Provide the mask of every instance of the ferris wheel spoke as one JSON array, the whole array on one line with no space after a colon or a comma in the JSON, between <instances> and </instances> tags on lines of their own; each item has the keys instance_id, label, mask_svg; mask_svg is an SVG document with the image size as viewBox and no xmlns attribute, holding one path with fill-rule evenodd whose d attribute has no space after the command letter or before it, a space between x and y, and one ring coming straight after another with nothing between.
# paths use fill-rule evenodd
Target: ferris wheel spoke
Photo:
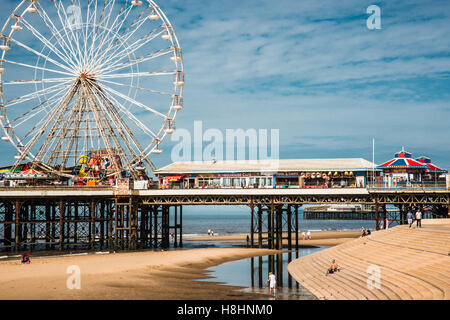
<instances>
[{"instance_id":1,"label":"ferris wheel spoke","mask_svg":"<svg viewBox=\"0 0 450 320\"><path fill-rule=\"evenodd\" d=\"M58 96L63 94L66 90L66 88L62 88L49 98L39 104L26 112L9 123L14 127L18 127L38 114L48 109L50 105L57 102L58 98ZM18 120L22 120L21 122L17 123ZM45 106L44 109L40 107Z\"/></svg>"},{"instance_id":2,"label":"ferris wheel spoke","mask_svg":"<svg viewBox=\"0 0 450 320\"><path fill-rule=\"evenodd\" d=\"M143 46L136 48L137 44L144 40L145 44L156 38L157 36L163 34L164 30L159 33L155 36L150 38L151 39L145 42L145 40L159 30L162 27L160 26L153 30L124 49L120 50L123 45L129 40L129 37L123 40L119 38L115 40L120 41L120 42L117 46L109 48L106 50L100 59L99 66L102 67L108 63L114 60L115 61L119 60L119 57L125 57L130 55L134 53L138 49ZM111 53L110 52L112 48L116 49ZM136 31L135 29L131 35L129 36L133 35ZM134 51L129 51L131 47ZM111 44L114 45L115 43Z\"/></svg>"},{"instance_id":3,"label":"ferris wheel spoke","mask_svg":"<svg viewBox=\"0 0 450 320\"><path fill-rule=\"evenodd\" d=\"M171 47L162 49L140 56L140 57L123 62L119 62L124 58L132 54L142 46L134 47L132 51L128 51L125 48L123 52L126 54L116 57L116 62L110 65L109 67L102 69L102 73L109 70L114 70L112 71L118 70L132 66L141 63L166 55L173 52Z\"/></svg>"},{"instance_id":4,"label":"ferris wheel spoke","mask_svg":"<svg viewBox=\"0 0 450 320\"><path fill-rule=\"evenodd\" d=\"M112 101L114 104L114 106L118 107L122 112L122 113L126 114L128 118L134 122L145 134L152 138L152 139L157 137L157 135L151 130L146 126L138 119L125 107L116 99L110 94L102 89L102 93L106 96L108 100Z\"/></svg>"},{"instance_id":5,"label":"ferris wheel spoke","mask_svg":"<svg viewBox=\"0 0 450 320\"><path fill-rule=\"evenodd\" d=\"M54 2L54 6L57 12L58 17L60 22L63 27L63 29L65 36L67 40L67 46L69 49L72 55L73 59L75 59L77 63L77 66L81 66L81 57L78 56L74 47L71 40L75 40L73 37L73 35L68 33L66 24L68 20L68 18L64 8L61 2L55 3L57 2ZM63 19L63 17L61 13L61 11L64 13L65 19ZM64 38L61 34L61 38L64 39ZM65 39L64 42L66 43Z\"/></svg>"},{"instance_id":6,"label":"ferris wheel spoke","mask_svg":"<svg viewBox=\"0 0 450 320\"><path fill-rule=\"evenodd\" d=\"M108 154L113 155L117 153L113 152L114 148L112 147L110 139L114 140L113 129L110 125L108 120L107 123L109 127L109 132L112 132L110 136L107 135L107 131L104 126L102 120L107 117L102 113L101 106L99 107L97 103L94 99L95 95L93 93L91 88L87 85L83 85L83 90L84 90L88 100L91 102L90 104L92 112L94 116L98 130L106 147ZM125 151L124 153L121 146L120 143L115 145L118 150L119 148L121 154L125 155ZM120 169L116 161L113 161L113 166L118 172ZM126 158L126 156L124 160L128 161Z\"/></svg>"},{"instance_id":7,"label":"ferris wheel spoke","mask_svg":"<svg viewBox=\"0 0 450 320\"><path fill-rule=\"evenodd\" d=\"M102 13L102 18L100 22L99 20L99 24L102 28L99 35L100 43L102 43L104 39L106 34L109 33L109 24L111 19L112 13L113 7L114 9L115 0L110 0L106 5L103 10Z\"/></svg>"},{"instance_id":8,"label":"ferris wheel spoke","mask_svg":"<svg viewBox=\"0 0 450 320\"><path fill-rule=\"evenodd\" d=\"M115 85L129 88L136 89L147 92L152 93L154 93L162 95L171 95L171 93L150 89L148 89L136 86L131 85L107 80L104 79L99 81L100 83L104 82Z\"/></svg>"},{"instance_id":9,"label":"ferris wheel spoke","mask_svg":"<svg viewBox=\"0 0 450 320\"><path fill-rule=\"evenodd\" d=\"M30 80L13 80L3 81L2 84L5 85L10 85L31 84L50 83L60 83L68 80L72 80L75 78L71 77L73 78L64 77L66 78L45 78Z\"/></svg>"},{"instance_id":10,"label":"ferris wheel spoke","mask_svg":"<svg viewBox=\"0 0 450 320\"><path fill-rule=\"evenodd\" d=\"M111 79L139 77L163 76L170 75L174 75L177 73L174 71L161 71L157 72L146 72L126 73L110 74L99 76L99 80L106 79Z\"/></svg>"},{"instance_id":11,"label":"ferris wheel spoke","mask_svg":"<svg viewBox=\"0 0 450 320\"><path fill-rule=\"evenodd\" d=\"M58 43L61 49L70 60L72 66L79 66L79 61L76 61L75 56L75 55L72 49L67 43L64 38L59 31L44 9L40 4L38 4L39 8L38 13L44 23L50 31Z\"/></svg>"},{"instance_id":12,"label":"ferris wheel spoke","mask_svg":"<svg viewBox=\"0 0 450 320\"><path fill-rule=\"evenodd\" d=\"M58 63L54 63L56 64L60 67L68 71L72 70L68 67L74 67L66 56L58 50L55 46L30 24L24 19L22 21L24 26L29 30L30 30L32 34L48 48L60 59L66 63L66 65L65 65Z\"/></svg>"},{"instance_id":13,"label":"ferris wheel spoke","mask_svg":"<svg viewBox=\"0 0 450 320\"><path fill-rule=\"evenodd\" d=\"M32 139L36 137L38 132L47 119L48 122L48 118L44 117L42 117L37 124L30 129L24 136L20 141L26 146L28 146L31 140L27 142L25 142L28 138ZM48 107L52 106L53 104L53 108L50 110L49 114L54 115L57 113L58 109L57 101L52 102L54 103L48 105ZM32 146L31 145L28 152L31 150ZM33 144L34 145L35 141Z\"/></svg>"},{"instance_id":14,"label":"ferris wheel spoke","mask_svg":"<svg viewBox=\"0 0 450 320\"><path fill-rule=\"evenodd\" d=\"M107 74L131 67L137 64L138 64L155 59L168 54L172 52L169 47L165 49L162 49L142 56L134 59L131 59L127 61L121 63L117 63L108 67L104 69L103 69L101 74Z\"/></svg>"},{"instance_id":15,"label":"ferris wheel spoke","mask_svg":"<svg viewBox=\"0 0 450 320\"><path fill-rule=\"evenodd\" d=\"M81 42L82 40L87 41L84 37L83 24L84 26L83 19L83 15L81 15L83 14L77 15L80 20L78 22L74 16L75 21L75 25L71 25L69 29L74 34L76 39L77 49L78 52L83 63L83 65L86 65L87 63L86 55L83 54L83 45ZM75 8L80 8L78 9L82 10L82 7L80 1L78 0L78 4L75 3L74 0L71 0L73 10L75 10ZM76 15L76 12L72 14ZM85 27L88 27L87 23Z\"/></svg>"},{"instance_id":16,"label":"ferris wheel spoke","mask_svg":"<svg viewBox=\"0 0 450 320\"><path fill-rule=\"evenodd\" d=\"M108 91L131 103L139 107L151 112L160 117L164 119L164 120L168 118L167 116L133 99L109 87L104 85L103 88Z\"/></svg>"},{"instance_id":17,"label":"ferris wheel spoke","mask_svg":"<svg viewBox=\"0 0 450 320\"><path fill-rule=\"evenodd\" d=\"M101 89L97 86L92 85L94 90L95 88L97 99L99 100L100 104L104 111L109 117L115 125L117 130L130 154L134 154L134 149L131 143L139 150L143 148L140 145L134 137L131 131L121 118L114 107L111 103L103 93ZM118 146L120 143L116 137L115 142ZM129 167L131 167L131 164L127 159Z\"/></svg>"},{"instance_id":18,"label":"ferris wheel spoke","mask_svg":"<svg viewBox=\"0 0 450 320\"><path fill-rule=\"evenodd\" d=\"M61 88L66 89L70 80L63 83L60 83L47 88L42 89L38 91L31 93L18 97L11 99L5 102L5 106L9 107L26 102L33 99L38 98L47 94L52 93L56 91L59 91Z\"/></svg>"},{"instance_id":19,"label":"ferris wheel spoke","mask_svg":"<svg viewBox=\"0 0 450 320\"><path fill-rule=\"evenodd\" d=\"M111 25L111 27L109 23L111 20L113 6L112 4L109 10L109 13L107 13L105 19L102 19L102 29L103 29L98 35L99 43L97 47L99 50L96 51L96 55L100 51L104 44L108 41L108 37L116 24L119 18L121 18L122 14L124 13L123 9L124 9L126 4L124 4L121 9L119 13L116 17ZM131 11L129 7L128 13ZM123 23L125 21L122 21L122 25ZM100 26L100 21L99 24Z\"/></svg>"},{"instance_id":20,"label":"ferris wheel spoke","mask_svg":"<svg viewBox=\"0 0 450 320\"><path fill-rule=\"evenodd\" d=\"M62 1L59 1L57 11L58 9L58 15L60 19L62 26L64 26L64 30L66 34L67 38L72 39L75 44L74 48L75 56L78 56L78 60L80 61L80 65L81 65L86 62L84 61L83 60L83 56L81 52L78 34L76 31L78 26L74 26L70 24L67 23L72 20L67 16L67 14L66 9L62 3ZM60 10L64 14L62 15L60 14ZM73 0L72 2L72 7L73 5ZM74 31L75 28L75 33Z\"/></svg>"},{"instance_id":21,"label":"ferris wheel spoke","mask_svg":"<svg viewBox=\"0 0 450 320\"><path fill-rule=\"evenodd\" d=\"M41 136L45 133L47 129L59 114L59 119L61 119L67 109L70 102L73 98L76 92L77 86L78 88L78 83L71 87L71 90L65 94L65 96L61 99L58 102L52 111L50 116L47 118L45 123L39 129L35 134L28 144L27 144L25 148L24 153L28 153ZM45 149L49 143L48 140L52 138L54 134L56 129L55 127L56 123L55 123L52 129L51 129L47 138L41 146L40 149L41 150ZM36 156L36 160L42 160L38 158L39 152ZM61 107L63 108L61 111Z\"/></svg>"},{"instance_id":22,"label":"ferris wheel spoke","mask_svg":"<svg viewBox=\"0 0 450 320\"><path fill-rule=\"evenodd\" d=\"M97 22L97 12L98 8L97 3L96 1L95 8L95 20L94 22L96 27L95 30L94 36L94 40L96 40L96 39L99 34L99 29L103 29L103 24L102 24L106 8L109 4L108 0L105 0L103 4L103 8L102 8L99 20ZM94 48L95 41L94 41L93 41L92 45L93 47L91 48ZM96 54L98 53L97 51Z\"/></svg>"},{"instance_id":23,"label":"ferris wheel spoke","mask_svg":"<svg viewBox=\"0 0 450 320\"><path fill-rule=\"evenodd\" d=\"M11 41L16 44L22 47L26 50L40 57L46 61L50 62L56 66L60 67L60 68L65 70L69 72L73 72L70 69L56 61L49 57L44 55L41 53L20 42L15 39L11 38ZM62 73L68 75L73 75L70 73Z\"/></svg>"},{"instance_id":24,"label":"ferris wheel spoke","mask_svg":"<svg viewBox=\"0 0 450 320\"><path fill-rule=\"evenodd\" d=\"M103 60L107 57L109 58L105 61L110 61L116 54L123 44L127 42L140 28L143 24L147 21L148 17L144 18L140 22L138 18L137 18L132 22L130 26L127 27L122 34L118 35L116 33L115 38L104 52L99 61L100 66L106 64ZM159 27L151 31L150 34L161 28ZM133 28L131 33L127 34L128 30ZM142 11L140 17L144 14ZM134 25L139 21L139 23L135 26ZM110 52L114 49L114 51Z\"/></svg>"},{"instance_id":25,"label":"ferris wheel spoke","mask_svg":"<svg viewBox=\"0 0 450 320\"><path fill-rule=\"evenodd\" d=\"M64 88L59 91L46 100L42 102L24 114L15 119L12 123L15 127L19 127L20 125L34 117L38 114L45 111L47 116L57 110L51 108L51 106L58 104L64 97L67 93L67 89ZM48 117L42 117L38 124L43 123ZM22 119L21 123L14 123ZM52 110L48 113L49 108Z\"/></svg>"},{"instance_id":26,"label":"ferris wheel spoke","mask_svg":"<svg viewBox=\"0 0 450 320\"><path fill-rule=\"evenodd\" d=\"M25 123L26 123L45 111L46 114L39 120L37 128L45 120L47 115L53 111L52 107L57 103L64 93L61 91L56 94L53 99L49 99L43 102L35 107L31 110L23 117L21 116L14 120L11 124L14 128L16 130L21 127ZM24 140L29 136L31 136L36 127L36 126L24 136ZM22 121L16 123L16 121L20 120ZM50 112L47 110L51 110Z\"/></svg>"},{"instance_id":27,"label":"ferris wheel spoke","mask_svg":"<svg viewBox=\"0 0 450 320\"><path fill-rule=\"evenodd\" d=\"M126 27L124 31L119 35L117 37L114 41L113 43L115 43L120 40L122 40L122 38L126 36L124 42L128 41L135 32L148 20L148 16L147 16L143 19L141 19L142 17L146 12L149 8L148 6L145 10L141 11L141 12L138 17L133 20L130 25ZM131 29L133 29L133 32L127 36L127 32Z\"/></svg>"},{"instance_id":28,"label":"ferris wheel spoke","mask_svg":"<svg viewBox=\"0 0 450 320\"><path fill-rule=\"evenodd\" d=\"M51 58L48 57L39 52L16 40L12 38L11 37L11 41L22 47L26 50L31 52L47 61L48 61L61 68L67 71L71 72L73 71L64 66L59 63ZM60 73L71 76L73 74L60 71L57 71ZM14 63L18 64L18 62L9 61L10 63ZM29 67L35 68L35 66L31 66ZM28 66L30 65L25 65Z\"/></svg>"},{"instance_id":29,"label":"ferris wheel spoke","mask_svg":"<svg viewBox=\"0 0 450 320\"><path fill-rule=\"evenodd\" d=\"M42 67L34 66L22 63L9 60L5 60L5 62L13 64L18 65L32 69L42 70L45 71L50 72L67 75L70 76L74 76L74 75L69 73L52 69Z\"/></svg>"},{"instance_id":30,"label":"ferris wheel spoke","mask_svg":"<svg viewBox=\"0 0 450 320\"><path fill-rule=\"evenodd\" d=\"M118 61L124 57L133 54L138 50L152 41L163 34L166 31L164 30L161 31L153 35L153 31L147 34L133 43L124 48L121 53L115 54L114 59Z\"/></svg>"},{"instance_id":31,"label":"ferris wheel spoke","mask_svg":"<svg viewBox=\"0 0 450 320\"><path fill-rule=\"evenodd\" d=\"M127 8L129 9L122 11L121 9L121 13L117 16L115 21L113 22L113 26L115 26L116 31L114 35L107 42L107 37L105 36L101 37L101 41L96 51L94 56L92 58L93 61L101 60L101 57L99 60L99 56L103 51L102 57L103 57L107 54L108 54L111 44L117 36L119 32L132 10L132 7ZM120 24L117 24L117 20L124 14L125 14ZM114 27L111 27L112 28L108 28L108 35L113 31ZM91 51L94 52L94 48L92 45ZM106 49L103 49L105 45L106 45ZM95 41L93 41L94 45ZM126 5L125 3L124 6Z\"/></svg>"}]
</instances>

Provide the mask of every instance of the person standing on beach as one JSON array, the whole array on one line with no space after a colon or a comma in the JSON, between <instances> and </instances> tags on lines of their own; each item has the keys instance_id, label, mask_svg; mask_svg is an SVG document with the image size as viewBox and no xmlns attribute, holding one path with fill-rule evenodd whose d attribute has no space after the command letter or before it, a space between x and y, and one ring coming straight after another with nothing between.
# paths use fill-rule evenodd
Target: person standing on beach
<instances>
[{"instance_id":1,"label":"person standing on beach","mask_svg":"<svg viewBox=\"0 0 450 320\"><path fill-rule=\"evenodd\" d=\"M302 235L302 240L305 240L306 236L306 234L303 230Z\"/></svg>"},{"instance_id":2,"label":"person standing on beach","mask_svg":"<svg viewBox=\"0 0 450 320\"><path fill-rule=\"evenodd\" d=\"M269 284L269 289L270 294L276 295L276 276L271 272L269 272L269 277L267 281Z\"/></svg>"},{"instance_id":3,"label":"person standing on beach","mask_svg":"<svg viewBox=\"0 0 450 320\"><path fill-rule=\"evenodd\" d=\"M308 240L311 240L311 232L308 230L307 234Z\"/></svg>"},{"instance_id":4,"label":"person standing on beach","mask_svg":"<svg viewBox=\"0 0 450 320\"><path fill-rule=\"evenodd\" d=\"M29 254L27 253L25 253L22 258L22 259L21 263L24 264L28 264L32 263L30 261Z\"/></svg>"},{"instance_id":5,"label":"person standing on beach","mask_svg":"<svg viewBox=\"0 0 450 320\"><path fill-rule=\"evenodd\" d=\"M385 229L388 229L389 225L389 221L386 217L385 222Z\"/></svg>"},{"instance_id":6,"label":"person standing on beach","mask_svg":"<svg viewBox=\"0 0 450 320\"><path fill-rule=\"evenodd\" d=\"M409 224L409 228L411 228L413 221L413 216L411 212L412 211L408 211L407 216L407 223Z\"/></svg>"},{"instance_id":7,"label":"person standing on beach","mask_svg":"<svg viewBox=\"0 0 450 320\"><path fill-rule=\"evenodd\" d=\"M421 224L422 214L419 208L416 213L416 222L417 220L416 228L420 228L419 227L421 228Z\"/></svg>"}]
</instances>

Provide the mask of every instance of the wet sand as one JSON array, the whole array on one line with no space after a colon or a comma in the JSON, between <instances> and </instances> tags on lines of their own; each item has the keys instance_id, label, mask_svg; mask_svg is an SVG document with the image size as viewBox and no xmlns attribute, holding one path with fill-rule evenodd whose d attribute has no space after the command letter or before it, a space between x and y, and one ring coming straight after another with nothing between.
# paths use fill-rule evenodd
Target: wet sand
<instances>
[{"instance_id":1,"label":"wet sand","mask_svg":"<svg viewBox=\"0 0 450 320\"><path fill-rule=\"evenodd\" d=\"M336 245L352 240L361 236L361 232L311 232L311 240L302 240L302 237L299 233L299 247L324 246L332 246ZM246 235L231 235L229 236L209 236L185 239L182 241L225 241L230 244L241 245L246 245ZM258 236L257 233L254 237L254 241L257 245ZM295 238L294 234L291 238L292 240L292 244L295 245ZM288 241L286 239L282 241L284 245L287 245ZM288 235L283 234L284 238Z\"/></svg>"},{"instance_id":2,"label":"wet sand","mask_svg":"<svg viewBox=\"0 0 450 320\"><path fill-rule=\"evenodd\" d=\"M28 265L22 265L19 260L15 261L0 261L0 299L42 299L46 300L73 299L124 299L128 300L149 299L177 300L204 299L228 300L233 299L267 299L265 295L233 291L239 287L225 286L217 283L194 280L210 278L206 268L226 262L250 257L278 253L275 250L234 248L213 248L209 249L178 250L155 252L114 253L116 254L35 258L31 257L32 263ZM66 274L67 268L72 265L79 266L81 273L81 289L68 289L66 283L71 274Z\"/></svg>"}]
</instances>

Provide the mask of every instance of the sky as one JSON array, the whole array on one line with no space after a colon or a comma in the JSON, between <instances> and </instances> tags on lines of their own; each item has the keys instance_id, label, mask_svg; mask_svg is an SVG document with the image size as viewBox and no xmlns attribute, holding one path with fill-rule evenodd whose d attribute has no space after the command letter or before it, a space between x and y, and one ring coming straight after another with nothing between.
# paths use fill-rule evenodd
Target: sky
<instances>
[{"instance_id":1,"label":"sky","mask_svg":"<svg viewBox=\"0 0 450 320\"><path fill-rule=\"evenodd\" d=\"M225 129L280 129L280 158L339 158L346 157L372 159L372 139L375 139L375 162L379 164L390 159L403 147L415 157L427 155L436 165L450 169L450 133L449 129L450 109L450 1L440 1L280 0L276 1L256 0L225 1L209 0L161 0L156 2L166 14L173 26L181 45L185 69L184 108L177 117L176 127L192 130L194 121L202 120L204 129L215 128L225 133ZM365 24L369 16L365 11L372 4L381 8L381 29L369 30ZM176 143L167 139L162 143L163 155L156 155L152 160L158 168L171 163L170 150ZM13 161L14 152L2 141L0 157L0 166ZM5 21L17 1L2 0L0 20Z\"/></svg>"}]
</instances>

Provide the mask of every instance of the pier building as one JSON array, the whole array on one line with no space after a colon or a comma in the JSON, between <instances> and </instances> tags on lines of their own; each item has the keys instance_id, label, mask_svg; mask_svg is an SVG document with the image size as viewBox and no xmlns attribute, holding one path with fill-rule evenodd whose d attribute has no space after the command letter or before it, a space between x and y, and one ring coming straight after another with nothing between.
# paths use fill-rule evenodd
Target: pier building
<instances>
[{"instance_id":1,"label":"pier building","mask_svg":"<svg viewBox=\"0 0 450 320\"><path fill-rule=\"evenodd\" d=\"M364 188L373 178L380 179L381 170L376 168L376 164L361 158L342 158L338 159L291 159L269 160L241 160L176 162L155 171L161 189L224 188L346 188Z\"/></svg>"}]
</instances>

